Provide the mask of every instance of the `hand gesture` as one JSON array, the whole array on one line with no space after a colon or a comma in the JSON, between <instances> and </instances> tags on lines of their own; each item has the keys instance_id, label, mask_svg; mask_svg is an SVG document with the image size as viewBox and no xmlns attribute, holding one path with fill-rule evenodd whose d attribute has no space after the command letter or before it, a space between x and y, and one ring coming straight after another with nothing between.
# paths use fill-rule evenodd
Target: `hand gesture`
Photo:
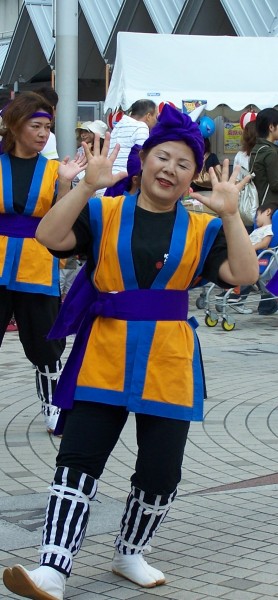
<instances>
[{"instance_id":1,"label":"hand gesture","mask_svg":"<svg viewBox=\"0 0 278 600\"><path fill-rule=\"evenodd\" d=\"M221 217L226 216L230 216L236 214L238 210L238 205L239 193L250 180L250 175L248 175L239 182L237 180L238 174L240 170L240 166L236 166L229 178L229 160L225 159L223 162L220 181L218 179L212 167L209 170L212 186L212 192L210 196L203 196L199 193L192 193L191 197L201 202L212 211Z\"/></svg>"},{"instance_id":2,"label":"hand gesture","mask_svg":"<svg viewBox=\"0 0 278 600\"><path fill-rule=\"evenodd\" d=\"M83 182L89 186L93 190L110 187L128 175L126 171L115 174L112 174L112 170L114 162L118 154L120 147L118 143L108 158L110 139L110 133L106 132L105 138L102 150L100 150L100 138L99 134L95 134L94 143L94 150L92 155L88 146L85 142L81 142L84 149L87 162L87 166L85 175Z\"/></svg>"},{"instance_id":3,"label":"hand gesture","mask_svg":"<svg viewBox=\"0 0 278 600\"><path fill-rule=\"evenodd\" d=\"M75 157L71 160L69 156L66 156L60 163L58 170L58 175L60 179L64 179L68 181L72 181L78 174L86 168L87 164L87 159L85 153L76 153Z\"/></svg>"}]
</instances>

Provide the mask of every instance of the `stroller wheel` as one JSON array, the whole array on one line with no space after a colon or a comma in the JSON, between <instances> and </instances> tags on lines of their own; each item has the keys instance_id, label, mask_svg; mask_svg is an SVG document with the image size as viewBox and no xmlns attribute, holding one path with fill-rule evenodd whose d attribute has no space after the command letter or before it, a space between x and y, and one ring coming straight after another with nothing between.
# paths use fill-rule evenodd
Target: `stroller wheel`
<instances>
[{"instance_id":1,"label":"stroller wheel","mask_svg":"<svg viewBox=\"0 0 278 600\"><path fill-rule=\"evenodd\" d=\"M200 296L201 297L197 298L196 303L196 307L199 309L204 309L205 305L205 301L204 297Z\"/></svg>"},{"instance_id":2,"label":"stroller wheel","mask_svg":"<svg viewBox=\"0 0 278 600\"><path fill-rule=\"evenodd\" d=\"M235 327L235 323L228 323L228 321L224 318L222 321L221 325L223 330L226 331L232 331Z\"/></svg>"},{"instance_id":3,"label":"stroller wheel","mask_svg":"<svg viewBox=\"0 0 278 600\"><path fill-rule=\"evenodd\" d=\"M217 325L218 321L218 319L213 319L208 313L205 317L205 324L209 327L215 327Z\"/></svg>"}]
</instances>

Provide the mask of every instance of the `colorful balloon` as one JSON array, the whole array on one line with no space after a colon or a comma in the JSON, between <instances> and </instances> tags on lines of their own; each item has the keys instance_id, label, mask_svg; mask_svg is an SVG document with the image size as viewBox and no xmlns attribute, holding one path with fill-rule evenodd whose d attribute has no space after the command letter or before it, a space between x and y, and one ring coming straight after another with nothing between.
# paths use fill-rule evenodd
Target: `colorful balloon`
<instances>
[{"instance_id":1,"label":"colorful balloon","mask_svg":"<svg viewBox=\"0 0 278 600\"><path fill-rule=\"evenodd\" d=\"M208 138L212 136L215 131L215 125L214 120L207 116L202 116L204 117L201 117L198 123L201 133L204 138Z\"/></svg>"},{"instance_id":2,"label":"colorful balloon","mask_svg":"<svg viewBox=\"0 0 278 600\"><path fill-rule=\"evenodd\" d=\"M240 120L240 124L242 129L244 129L247 123L252 122L250 121L255 121L257 116L257 113L253 111L249 111L251 112L245 112L241 115Z\"/></svg>"}]
</instances>

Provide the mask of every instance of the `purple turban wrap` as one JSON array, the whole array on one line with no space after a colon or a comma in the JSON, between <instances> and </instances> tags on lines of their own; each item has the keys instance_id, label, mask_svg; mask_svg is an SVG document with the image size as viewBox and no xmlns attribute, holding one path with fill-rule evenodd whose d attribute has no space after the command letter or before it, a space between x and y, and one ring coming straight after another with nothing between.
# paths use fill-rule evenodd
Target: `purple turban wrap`
<instances>
[{"instance_id":1,"label":"purple turban wrap","mask_svg":"<svg viewBox=\"0 0 278 600\"><path fill-rule=\"evenodd\" d=\"M186 114L184 114L177 109L167 104L165 104L157 120L156 124L152 129L149 136L142 146L142 150L148 150L166 141L183 141L191 148L194 154L196 163L197 171L200 172L203 166L204 150L204 141L198 125Z\"/></svg>"},{"instance_id":2,"label":"purple turban wrap","mask_svg":"<svg viewBox=\"0 0 278 600\"><path fill-rule=\"evenodd\" d=\"M127 168L128 176L120 181L112 187L107 188L104 194L106 196L110 196L115 197L123 194L130 188L131 184L132 177L141 173L141 161L139 156L139 152L143 146L136 144L130 150L127 162Z\"/></svg>"}]
</instances>

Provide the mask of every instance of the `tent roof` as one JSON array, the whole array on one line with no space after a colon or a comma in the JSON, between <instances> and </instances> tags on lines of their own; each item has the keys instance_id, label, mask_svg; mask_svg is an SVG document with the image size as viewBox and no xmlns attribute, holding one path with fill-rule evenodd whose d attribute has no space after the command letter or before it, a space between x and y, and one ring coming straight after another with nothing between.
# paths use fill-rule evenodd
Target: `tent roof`
<instances>
[{"instance_id":1,"label":"tent roof","mask_svg":"<svg viewBox=\"0 0 278 600\"><path fill-rule=\"evenodd\" d=\"M117 38L117 50L115 63L104 107L105 112L109 109L114 110L120 106L126 111L133 102L141 98L151 98L157 103L169 101L181 109L183 100L207 100L206 110L210 111L224 103L237 112L252 104L259 109L278 104L278 94L275 76L278 48L278 37L260 37L204 36L119 32Z\"/></svg>"}]
</instances>

